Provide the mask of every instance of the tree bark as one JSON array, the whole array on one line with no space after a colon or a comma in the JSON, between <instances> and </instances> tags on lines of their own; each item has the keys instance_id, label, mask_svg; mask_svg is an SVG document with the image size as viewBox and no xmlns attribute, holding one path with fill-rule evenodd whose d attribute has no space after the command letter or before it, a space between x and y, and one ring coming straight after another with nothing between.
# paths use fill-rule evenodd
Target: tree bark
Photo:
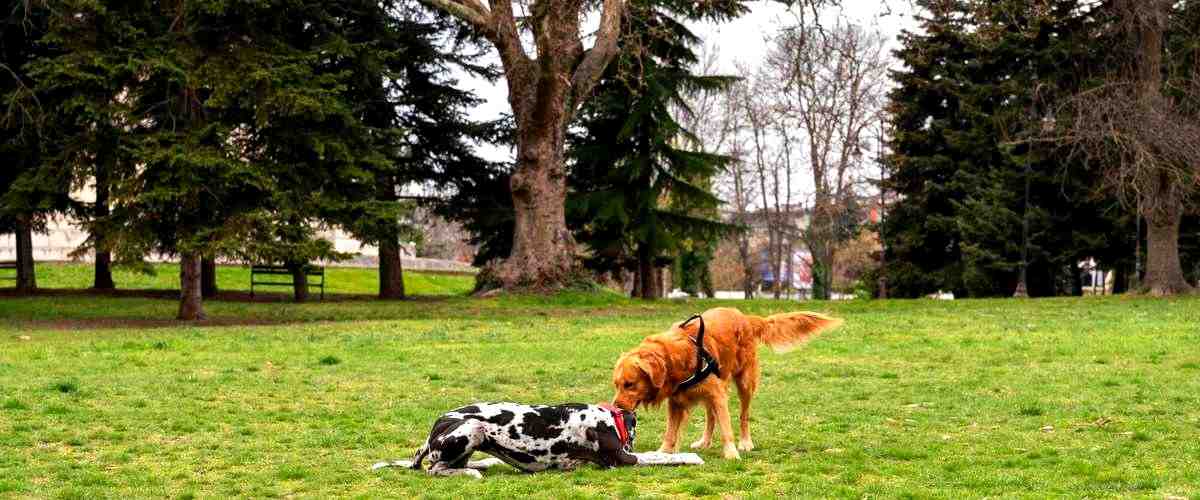
<instances>
[{"instance_id":1,"label":"tree bark","mask_svg":"<svg viewBox=\"0 0 1200 500\"><path fill-rule=\"evenodd\" d=\"M22 293L31 293L37 290L36 272L32 244L32 223L30 215L18 215L16 223L16 232L15 236L16 242L17 274L16 289Z\"/></svg>"},{"instance_id":2,"label":"tree bark","mask_svg":"<svg viewBox=\"0 0 1200 500\"><path fill-rule=\"evenodd\" d=\"M306 270L307 266L305 263L289 263L288 266L292 274L293 282L293 289L294 301L298 303L307 302L310 297Z\"/></svg>"},{"instance_id":3,"label":"tree bark","mask_svg":"<svg viewBox=\"0 0 1200 500\"><path fill-rule=\"evenodd\" d=\"M640 265L631 273L633 281L630 293L630 298L637 298L641 297L642 291L642 275Z\"/></svg>"},{"instance_id":4,"label":"tree bark","mask_svg":"<svg viewBox=\"0 0 1200 500\"><path fill-rule=\"evenodd\" d=\"M1153 177L1139 204L1148 213L1143 213L1147 224L1147 251L1146 276L1141 285L1144 291L1153 296L1167 296L1192 292L1193 288L1185 280L1179 255L1179 229L1185 206L1175 191L1180 186L1174 186L1167 173L1161 172L1157 177ZM1132 77L1137 83L1137 106L1153 109L1166 103L1163 91L1164 42L1172 2L1164 0L1119 0L1117 5L1126 21L1135 49L1131 63Z\"/></svg>"},{"instance_id":5,"label":"tree bark","mask_svg":"<svg viewBox=\"0 0 1200 500\"><path fill-rule=\"evenodd\" d=\"M659 278L656 274L651 253L645 245L641 245L638 249L638 279L640 298L650 300L657 298L658 296L657 290L659 282Z\"/></svg>"},{"instance_id":6,"label":"tree bark","mask_svg":"<svg viewBox=\"0 0 1200 500\"><path fill-rule=\"evenodd\" d=\"M562 123L566 111L546 104L538 102L539 115L545 115L544 126L525 125L518 139L518 164L509 182L515 211L513 248L509 257L501 266L499 275L505 289L526 289L550 291L564 287L572 278L576 267L574 239L567 227L565 215L566 179L563 157L564 140Z\"/></svg>"},{"instance_id":7,"label":"tree bark","mask_svg":"<svg viewBox=\"0 0 1200 500\"><path fill-rule=\"evenodd\" d=\"M379 251L379 298L384 299L401 299L405 298L401 252L398 240L390 237L380 242Z\"/></svg>"},{"instance_id":8,"label":"tree bark","mask_svg":"<svg viewBox=\"0 0 1200 500\"><path fill-rule=\"evenodd\" d=\"M202 297L206 299L215 298L219 291L217 281L217 276L216 272L217 268L215 258L206 257L201 259L201 287Z\"/></svg>"},{"instance_id":9,"label":"tree bark","mask_svg":"<svg viewBox=\"0 0 1200 500\"><path fill-rule=\"evenodd\" d=\"M109 167L97 164L95 177L96 197L93 218L100 223L93 226L93 239L95 243L94 279L93 288L99 290L110 290L116 287L112 276L111 253L107 247L107 234L95 227L103 227L110 213L109 202Z\"/></svg>"},{"instance_id":10,"label":"tree bark","mask_svg":"<svg viewBox=\"0 0 1200 500\"><path fill-rule=\"evenodd\" d=\"M1161 214L1147 217L1147 252L1146 275L1142 285L1146 293L1153 296L1167 296L1190 293L1194 290L1185 278L1179 254L1179 239L1182 209L1172 214Z\"/></svg>"},{"instance_id":11,"label":"tree bark","mask_svg":"<svg viewBox=\"0 0 1200 500\"><path fill-rule=\"evenodd\" d=\"M397 221L389 220L381 235L378 252L379 277L379 299L405 299L405 292L404 288L399 226ZM376 197L381 201L394 204L398 199L396 192L396 180L392 176L380 173L376 177Z\"/></svg>"},{"instance_id":12,"label":"tree bark","mask_svg":"<svg viewBox=\"0 0 1200 500\"><path fill-rule=\"evenodd\" d=\"M203 300L201 290L201 256L197 253L186 253L181 255L180 266L180 278L181 294L180 305L177 319L187 321L194 321L207 319L203 306Z\"/></svg>"},{"instance_id":13,"label":"tree bark","mask_svg":"<svg viewBox=\"0 0 1200 500\"><path fill-rule=\"evenodd\" d=\"M811 260L812 294L813 300L829 300L831 296L832 278L832 264L833 230L834 222L831 196L822 188L818 187L810 226L809 247Z\"/></svg>"}]
</instances>

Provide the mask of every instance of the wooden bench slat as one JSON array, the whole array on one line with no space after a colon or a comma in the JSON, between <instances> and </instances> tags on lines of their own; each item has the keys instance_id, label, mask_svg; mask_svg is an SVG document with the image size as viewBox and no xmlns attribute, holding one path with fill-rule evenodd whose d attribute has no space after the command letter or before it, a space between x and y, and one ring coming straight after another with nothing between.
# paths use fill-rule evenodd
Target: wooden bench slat
<instances>
[{"instance_id":1,"label":"wooden bench slat","mask_svg":"<svg viewBox=\"0 0 1200 500\"><path fill-rule=\"evenodd\" d=\"M295 287L295 280L283 281L276 280L266 281L257 281L256 276L292 276L292 269L287 266L259 265L251 265L251 296L254 296L254 286L260 286ZM302 268L302 271L306 277L312 277L321 278L318 280L310 280L307 284L308 288L319 288L322 300L324 296L325 280L325 266L317 266L307 265Z\"/></svg>"}]
</instances>

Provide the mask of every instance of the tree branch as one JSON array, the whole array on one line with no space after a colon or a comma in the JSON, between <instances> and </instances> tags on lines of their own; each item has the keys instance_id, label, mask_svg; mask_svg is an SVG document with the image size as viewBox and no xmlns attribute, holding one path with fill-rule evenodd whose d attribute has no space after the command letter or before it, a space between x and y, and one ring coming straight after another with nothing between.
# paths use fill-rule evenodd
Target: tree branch
<instances>
[{"instance_id":1,"label":"tree branch","mask_svg":"<svg viewBox=\"0 0 1200 500\"><path fill-rule=\"evenodd\" d=\"M432 7L445 12L470 24L487 38L492 39L495 33L495 27L489 22L493 14L478 0L419 0Z\"/></svg>"},{"instance_id":2,"label":"tree branch","mask_svg":"<svg viewBox=\"0 0 1200 500\"><path fill-rule=\"evenodd\" d=\"M618 44L621 33L621 22L625 9L625 0L604 0L600 23L593 48L585 52L582 60L575 70L571 78L571 91L567 105L568 118L574 114L579 104L592 90L599 80L605 69L618 52Z\"/></svg>"}]
</instances>

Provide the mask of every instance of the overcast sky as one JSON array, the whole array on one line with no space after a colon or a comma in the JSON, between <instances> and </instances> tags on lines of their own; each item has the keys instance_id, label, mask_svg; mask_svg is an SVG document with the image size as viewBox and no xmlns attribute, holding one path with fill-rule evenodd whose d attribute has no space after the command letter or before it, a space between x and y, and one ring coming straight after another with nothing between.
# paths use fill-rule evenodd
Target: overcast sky
<instances>
[{"instance_id":1,"label":"overcast sky","mask_svg":"<svg viewBox=\"0 0 1200 500\"><path fill-rule=\"evenodd\" d=\"M695 23L692 30L706 42L717 46L721 61L721 71L730 74L735 72L734 64L738 60L756 66L766 54L765 38L776 31L782 23L791 20L792 16L782 4L776 1L753 1L748 3L751 12L733 21L721 24ZM910 0L842 0L842 7L825 9L824 21L832 20L839 14L854 23L877 30L895 46L895 39L902 29L915 29ZM487 101L472 112L472 117L478 119L493 119L501 114L511 112L506 97L506 88L503 78L492 84L485 80L467 79L462 83ZM512 157L509 151L486 147L481 153L492 159L499 160Z\"/></svg>"}]
</instances>

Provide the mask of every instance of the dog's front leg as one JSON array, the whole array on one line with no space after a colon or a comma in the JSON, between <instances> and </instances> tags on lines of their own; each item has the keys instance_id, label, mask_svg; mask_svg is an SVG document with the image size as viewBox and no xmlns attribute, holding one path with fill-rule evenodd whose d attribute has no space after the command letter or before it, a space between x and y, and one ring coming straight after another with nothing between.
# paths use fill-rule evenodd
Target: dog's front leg
<instances>
[{"instance_id":1,"label":"dog's front leg","mask_svg":"<svg viewBox=\"0 0 1200 500\"><path fill-rule=\"evenodd\" d=\"M691 444L691 448L696 449L707 448L711 446L711 442L716 420L715 414L711 406L712 405L706 405L706 416L705 425L702 437Z\"/></svg>"},{"instance_id":2,"label":"dog's front leg","mask_svg":"<svg viewBox=\"0 0 1200 500\"><path fill-rule=\"evenodd\" d=\"M669 399L668 404L668 419L667 428L664 435L661 447L658 451L665 453L675 453L678 447L678 443L683 426L686 422L688 414L688 409L685 405Z\"/></svg>"},{"instance_id":3,"label":"dog's front leg","mask_svg":"<svg viewBox=\"0 0 1200 500\"><path fill-rule=\"evenodd\" d=\"M728 405L728 398L723 386L718 385L714 385L712 389L710 403L712 410L716 417L717 422L720 426L723 449L723 456L727 459L740 459L740 455L734 441L734 435Z\"/></svg>"}]
</instances>

